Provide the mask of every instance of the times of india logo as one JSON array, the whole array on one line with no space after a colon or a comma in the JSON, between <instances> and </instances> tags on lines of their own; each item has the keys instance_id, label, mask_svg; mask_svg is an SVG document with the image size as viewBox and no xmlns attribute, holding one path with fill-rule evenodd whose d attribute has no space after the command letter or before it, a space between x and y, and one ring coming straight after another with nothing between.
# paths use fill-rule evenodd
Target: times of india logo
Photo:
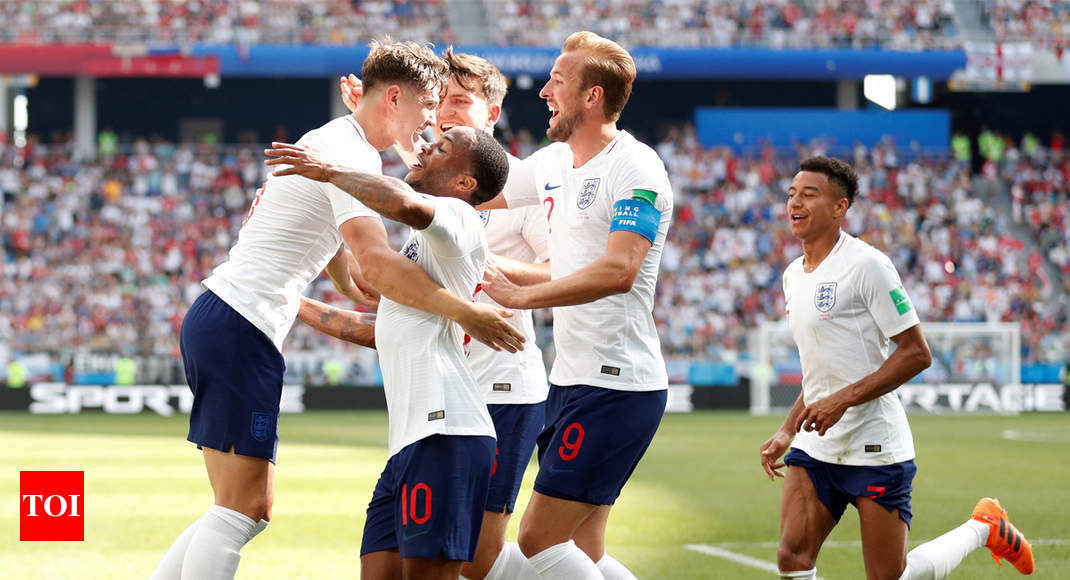
<instances>
[{"instance_id":1,"label":"times of india logo","mask_svg":"<svg viewBox=\"0 0 1070 580\"><path fill-rule=\"evenodd\" d=\"M84 471L20 471L20 541L84 541Z\"/></svg>"}]
</instances>

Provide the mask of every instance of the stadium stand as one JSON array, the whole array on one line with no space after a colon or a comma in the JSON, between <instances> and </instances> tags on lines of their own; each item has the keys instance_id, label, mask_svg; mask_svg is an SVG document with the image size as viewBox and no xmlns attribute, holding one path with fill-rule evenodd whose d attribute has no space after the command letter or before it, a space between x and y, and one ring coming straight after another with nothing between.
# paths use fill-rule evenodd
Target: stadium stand
<instances>
[{"instance_id":1,"label":"stadium stand","mask_svg":"<svg viewBox=\"0 0 1070 580\"><path fill-rule=\"evenodd\" d=\"M198 282L224 258L246 212L249 198L265 177L258 148L177 144L139 139L111 154L76 163L63 136L46 145L33 138L21 152L9 144L0 149L0 189L3 195L0 295L0 331L12 352L46 352L61 360L78 351L136 356L178 357L177 335L182 316L199 291ZM992 183L970 174L968 167L946 156L905 159L904 152L887 143L869 150L859 145L850 155L861 173L861 194L850 214L849 228L888 253L896 262L924 321L1022 321L1023 361L1053 362L1070 348L1070 258L1070 222L1066 214L1070 167L1060 150L1044 145L1023 157L1012 142ZM749 349L747 329L783 315L779 271L802 250L783 224L783 194L801 156L822 152L821 142L802 147L795 153L738 157L729 150L702 148L690 127L680 127L658 145L677 192L677 219L665 251L655 313L667 357L735 362ZM290 352L337 348L337 342L298 323L287 344ZM315 282L309 294L327 302L345 303L326 277ZM511 150L525 156L537 143L523 133L508 140ZM405 167L388 161L385 171L399 175ZM1000 203L1010 206L1013 191L1019 210L1003 212ZM392 229L392 245L400 247L402 232ZM1027 228L1021 240L1014 227Z\"/></svg>"},{"instance_id":2,"label":"stadium stand","mask_svg":"<svg viewBox=\"0 0 1070 580\"><path fill-rule=\"evenodd\" d=\"M494 42L503 45L557 45L577 27L592 30L630 46L657 46L670 45L690 47L769 46L776 48L877 48L901 50L949 48L961 45L952 22L952 3L942 0L928 0L906 3L893 3L856 0L835 0L814 3L795 0L749 0L745 2L709 2L702 0L679 0L656 3L638 0L623 0L612 2L554 0L550 2L527 0L484 0L491 22L495 22Z\"/></svg>"},{"instance_id":3,"label":"stadium stand","mask_svg":"<svg viewBox=\"0 0 1070 580\"><path fill-rule=\"evenodd\" d=\"M1035 45L1049 48L1061 52L1070 48L1070 4L1064 1L1054 0L985 0L983 4L985 21L992 29L997 39L1002 42L1019 42L1027 39Z\"/></svg>"},{"instance_id":4,"label":"stadium stand","mask_svg":"<svg viewBox=\"0 0 1070 580\"><path fill-rule=\"evenodd\" d=\"M30 0L12 0L0 3L0 19L9 24L0 33L0 43L100 43L174 45L184 46L193 44L238 45L274 44L363 45L372 37L390 36L440 44L454 41L446 11L446 3L441 0L304 0L300 2L289 0L163 0L156 2L125 0L110 2L75 0L68 2L37 2Z\"/></svg>"},{"instance_id":5,"label":"stadium stand","mask_svg":"<svg viewBox=\"0 0 1070 580\"><path fill-rule=\"evenodd\" d=\"M632 46L678 46L691 47L766 46L777 48L880 48L897 50L944 49L962 45L952 22L952 3L945 0L924 0L904 4L855 0L834 0L817 3L794 0L749 0L745 2L708 2L704 0L676 0L654 4L645 0L592 1L483 0L488 22L494 23L491 42L503 46L559 45L570 32L584 27ZM457 41L444 0L315 0L296 2L289 0L213 0L142 2L93 2L86 0L43 2L13 0L0 4L0 17L12 25L0 32L0 43L78 43L93 42L187 46L194 44L282 45L301 44L335 45L364 44L368 38L386 36L446 44ZM1027 25L1005 16L1010 0L994 2L992 20L1012 35ZM1065 17L1066 10L1053 9Z\"/></svg>"}]
</instances>

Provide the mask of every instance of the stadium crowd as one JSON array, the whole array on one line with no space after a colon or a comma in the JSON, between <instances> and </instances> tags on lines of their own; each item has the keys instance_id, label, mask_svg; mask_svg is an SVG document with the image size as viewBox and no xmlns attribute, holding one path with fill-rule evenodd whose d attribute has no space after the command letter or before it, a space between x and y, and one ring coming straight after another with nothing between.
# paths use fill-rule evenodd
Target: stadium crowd
<instances>
[{"instance_id":1,"label":"stadium crowd","mask_svg":"<svg viewBox=\"0 0 1070 580\"><path fill-rule=\"evenodd\" d=\"M178 357L177 335L184 312L199 292L199 281L224 259L265 171L257 148L212 147L140 139L112 154L74 162L69 139L60 137L45 145L32 137L23 150L4 144L0 150L0 190L3 196L0 270L0 338L13 353L47 352L62 358L78 351L124 355ZM967 165L949 156L904 158L904 152L889 143L868 150L860 145L848 155L861 173L861 195L848 216L849 230L886 251L896 262L923 321L1022 321L1024 361L1047 361L1070 348L1070 222L1067 215L1070 167L1060 148L1039 146L1026 156L1011 142L999 161L986 165L987 178L971 176ZM726 149L702 147L688 126L672 131L656 148L666 163L677 195L677 216L664 253L655 314L667 357L735 361L749 348L747 330L784 314L778 273L802 250L784 224L784 194L800 156L823 152L827 146L816 142L789 154L770 151L739 157ZM298 323L287 342L289 353L342 349L341 344ZM318 279L309 294L327 302L345 304L326 277ZM537 145L528 134L509 138L510 149L524 156ZM387 160L386 171L397 175L405 170L400 163ZM394 227L391 243L400 248L403 233ZM1034 233L1034 240L1020 239L1015 228Z\"/></svg>"},{"instance_id":2,"label":"stadium crowd","mask_svg":"<svg viewBox=\"0 0 1070 580\"><path fill-rule=\"evenodd\" d=\"M1067 164L1060 151L1038 147L1029 161L1032 172L1021 172L1022 156L1013 144L1006 150L1003 164L985 168L992 181L973 178L967 164L948 156L906 158L891 142L869 149L857 145L847 156L860 172L860 197L848 214L847 229L885 251L896 263L923 321L1022 321L1024 361L1053 361L1070 347L1070 305L1067 289ZM677 217L664 253L656 313L667 356L686 356L730 361L747 350L748 330L764 321L782 318L783 302L778 276L784 265L802 252L784 221L784 194L802 156L828 152L828 144L813 143L785 156L768 149L760 155L737 157L730 150L702 148L691 129L672 132L657 148L668 166L677 196ZM1025 186L1034 192L1021 209L1038 233L1036 244L1022 239L1014 224L1004 191L1025 176L1034 176ZM1062 269L1063 276L1052 277L1044 261Z\"/></svg>"},{"instance_id":3,"label":"stadium crowd","mask_svg":"<svg viewBox=\"0 0 1070 580\"><path fill-rule=\"evenodd\" d=\"M1070 49L1070 4L1062 0L985 0L984 5L985 18L999 40L1005 42L1020 42L1027 39L1036 46L1062 51Z\"/></svg>"},{"instance_id":4,"label":"stadium crowd","mask_svg":"<svg viewBox=\"0 0 1070 580\"><path fill-rule=\"evenodd\" d=\"M6 0L0 4L0 19L7 24L0 32L0 43L76 43L97 42L127 44L186 45L199 44L275 45L310 44L337 45L360 45L385 35L440 44L454 42L444 0L223 0L162 0L150 2L124 0L103 2L88 0L63 0L44 2L29 0Z\"/></svg>"},{"instance_id":5,"label":"stadium crowd","mask_svg":"<svg viewBox=\"0 0 1070 580\"><path fill-rule=\"evenodd\" d=\"M873 0L748 0L741 2L694 0L580 0L482 0L488 22L492 23L492 42L501 45L557 45L571 31L582 27L615 39L628 46L769 46L777 48L847 48L934 49L959 47L961 43L952 24L950 0L921 0L908 3L877 2ZM456 42L445 0L181 0L96 2L89 0L42 2L11 0L0 3L0 18L11 25L0 31L2 43L115 42L130 44L313 44L337 45L362 44L383 34L439 44ZM1016 0L1000 0L1002 5Z\"/></svg>"},{"instance_id":6,"label":"stadium crowd","mask_svg":"<svg viewBox=\"0 0 1070 580\"><path fill-rule=\"evenodd\" d=\"M669 0L654 3L644 0L584 1L484 0L491 22L495 23L495 41L500 44L542 45L559 43L572 30L578 27L595 31L629 46L655 46L669 44L688 47L769 46L776 48L834 48L939 49L959 46L961 42L952 25L952 3L945 0L924 0L907 3L876 2L865 0L827 0L820 2L805 2L797 0L749 0L742 2L710 2L702 0Z\"/></svg>"}]
</instances>

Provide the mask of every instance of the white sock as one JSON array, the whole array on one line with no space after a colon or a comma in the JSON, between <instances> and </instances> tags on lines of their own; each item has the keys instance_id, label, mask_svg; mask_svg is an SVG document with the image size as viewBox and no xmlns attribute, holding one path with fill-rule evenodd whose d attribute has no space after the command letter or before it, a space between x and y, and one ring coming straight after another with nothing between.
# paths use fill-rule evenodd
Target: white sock
<instances>
[{"instance_id":1,"label":"white sock","mask_svg":"<svg viewBox=\"0 0 1070 580\"><path fill-rule=\"evenodd\" d=\"M546 580L604 580L603 576L594 563L586 554L575 545L573 540L549 547L528 559L541 579Z\"/></svg>"},{"instance_id":2,"label":"white sock","mask_svg":"<svg viewBox=\"0 0 1070 580\"><path fill-rule=\"evenodd\" d=\"M263 520L257 522L239 512L217 505L212 505L201 519L198 527L191 539L182 563L181 580L233 580L240 559L239 550L269 524Z\"/></svg>"},{"instance_id":3,"label":"white sock","mask_svg":"<svg viewBox=\"0 0 1070 580\"><path fill-rule=\"evenodd\" d=\"M971 519L965 523L934 539L917 546L907 554L907 566L899 580L940 580L947 577L953 569L957 567L969 553L985 545L989 532L988 525Z\"/></svg>"},{"instance_id":4,"label":"white sock","mask_svg":"<svg viewBox=\"0 0 1070 580\"><path fill-rule=\"evenodd\" d=\"M796 571L780 571L779 574L781 579L803 580L816 580L817 576L817 571L816 567L808 570Z\"/></svg>"},{"instance_id":5,"label":"white sock","mask_svg":"<svg viewBox=\"0 0 1070 580\"><path fill-rule=\"evenodd\" d=\"M539 576L531 564L521 551L518 544L514 542L505 542L490 570L483 580L538 580Z\"/></svg>"},{"instance_id":6,"label":"white sock","mask_svg":"<svg viewBox=\"0 0 1070 580\"><path fill-rule=\"evenodd\" d=\"M629 571L624 565L607 553L604 553L603 557L596 563L597 567L602 574L605 580L637 580L636 576Z\"/></svg>"},{"instance_id":7,"label":"white sock","mask_svg":"<svg viewBox=\"0 0 1070 580\"><path fill-rule=\"evenodd\" d=\"M150 577L150 580L180 580L181 576L182 563L191 539L203 518L203 516L189 525L178 537L169 548Z\"/></svg>"}]
</instances>

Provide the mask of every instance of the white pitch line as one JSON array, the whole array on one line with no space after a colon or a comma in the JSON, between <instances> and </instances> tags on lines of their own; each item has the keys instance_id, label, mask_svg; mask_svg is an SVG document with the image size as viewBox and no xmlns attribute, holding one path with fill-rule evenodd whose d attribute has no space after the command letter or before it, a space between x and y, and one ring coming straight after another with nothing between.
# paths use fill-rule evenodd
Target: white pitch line
<instances>
[{"instance_id":1,"label":"white pitch line","mask_svg":"<svg viewBox=\"0 0 1070 580\"><path fill-rule=\"evenodd\" d=\"M748 556L713 546L700 544L689 544L684 546L685 549L724 559L737 563L766 571L779 575L779 568L774 564ZM819 576L816 580L822 580Z\"/></svg>"},{"instance_id":2,"label":"white pitch line","mask_svg":"<svg viewBox=\"0 0 1070 580\"><path fill-rule=\"evenodd\" d=\"M747 547L766 548L777 548L780 543L773 541L767 541L765 542L729 542L719 543L714 546L722 549L727 548ZM840 541L830 540L822 544L822 548L861 548L861 541L857 540ZM1037 539L1029 539L1030 544L1035 546L1039 545L1066 546L1070 545L1070 539L1061 539L1039 538ZM929 540L919 539L908 541L908 545L913 547L924 543Z\"/></svg>"}]
</instances>

